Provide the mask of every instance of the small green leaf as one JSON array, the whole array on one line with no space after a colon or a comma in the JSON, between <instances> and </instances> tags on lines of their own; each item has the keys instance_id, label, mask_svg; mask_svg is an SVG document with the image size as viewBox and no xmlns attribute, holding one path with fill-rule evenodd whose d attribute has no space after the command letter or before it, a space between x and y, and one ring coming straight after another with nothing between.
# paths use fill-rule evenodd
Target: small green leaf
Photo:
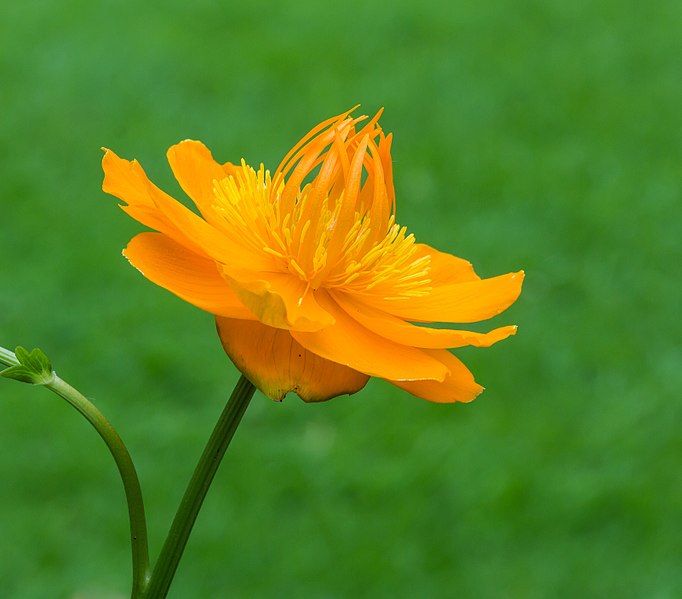
<instances>
[{"instance_id":1,"label":"small green leaf","mask_svg":"<svg viewBox=\"0 0 682 599\"><path fill-rule=\"evenodd\" d=\"M0 376L32 384L41 385L48 384L54 380L54 374L51 363L47 357L40 349L36 348L29 352L24 348L20 346L15 349L15 354L19 364L0 371Z\"/></svg>"}]
</instances>

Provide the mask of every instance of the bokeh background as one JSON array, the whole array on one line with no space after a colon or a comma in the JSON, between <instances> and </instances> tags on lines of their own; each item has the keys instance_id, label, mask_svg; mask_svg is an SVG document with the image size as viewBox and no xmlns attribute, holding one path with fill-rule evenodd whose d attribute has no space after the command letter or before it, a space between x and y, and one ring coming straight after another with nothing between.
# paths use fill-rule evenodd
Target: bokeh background
<instances>
[{"instance_id":1,"label":"bokeh background","mask_svg":"<svg viewBox=\"0 0 682 599\"><path fill-rule=\"evenodd\" d=\"M366 114L386 106L383 127L395 133L394 162L399 218L421 240L471 260L484 277L524 268L528 274L520 301L489 325L520 324L518 336L488 350L457 351L488 390L471 405L432 405L375 380L360 395L308 406L293 397L278 405L257 394L221 469L191 538L171 598L272 597L626 597L682 597L681 358L682 2L602 0L396 1L328 3L306 0L283 2L29 0L0 3L0 345L42 347L63 377L90 396L118 427L138 465L147 502L152 555L156 555L192 468L238 374L221 351L210 317L144 280L119 254L140 227L101 192L100 145L139 159L159 186L182 198L164 159L167 147L184 138L202 139L218 159L274 165L310 126L359 102ZM10 381L0 383L0 597L23 598L124 598L129 590L128 532L122 489L105 447L83 420L53 394Z\"/></svg>"}]
</instances>

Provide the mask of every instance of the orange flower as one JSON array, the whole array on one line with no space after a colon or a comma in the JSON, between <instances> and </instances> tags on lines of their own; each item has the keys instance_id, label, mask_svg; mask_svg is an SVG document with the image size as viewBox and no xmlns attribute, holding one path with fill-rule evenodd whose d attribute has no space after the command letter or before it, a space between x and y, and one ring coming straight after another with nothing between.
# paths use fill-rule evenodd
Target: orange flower
<instances>
[{"instance_id":1,"label":"orange flower","mask_svg":"<svg viewBox=\"0 0 682 599\"><path fill-rule=\"evenodd\" d=\"M167 156L176 179L201 213L200 217L152 184L137 161L125 161L109 150L105 152L103 190L126 202L121 208L139 222L157 231L137 234L123 253L146 278L215 316L219 335L226 352L239 369L268 396L279 401L291 390L307 401L321 401L360 390L371 376L379 377L421 398L438 402L470 401L482 391L467 368L447 349L470 345L486 347L515 333L516 326L505 326L486 333L426 327L412 323L466 323L488 319L510 306L520 294L523 271L480 280L469 262L416 242L396 221L390 150L392 135L385 135L378 124L379 114L361 126L367 117L352 118L349 111L315 126L287 155L272 175L261 165L257 171L246 164L217 163L203 143L188 140L171 147Z\"/></svg>"}]
</instances>

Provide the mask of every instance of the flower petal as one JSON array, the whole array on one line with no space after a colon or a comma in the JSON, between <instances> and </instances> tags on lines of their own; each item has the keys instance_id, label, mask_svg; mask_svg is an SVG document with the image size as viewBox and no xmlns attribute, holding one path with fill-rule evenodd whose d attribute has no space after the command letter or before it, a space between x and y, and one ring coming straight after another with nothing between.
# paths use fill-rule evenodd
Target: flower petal
<instances>
[{"instance_id":1,"label":"flower petal","mask_svg":"<svg viewBox=\"0 0 682 599\"><path fill-rule=\"evenodd\" d=\"M235 293L241 300L258 318L261 322L272 327L303 331L316 331L334 323L334 317L317 303L315 294L306 282L291 274L279 272L257 273L223 269L222 275L230 284Z\"/></svg>"},{"instance_id":2,"label":"flower petal","mask_svg":"<svg viewBox=\"0 0 682 599\"><path fill-rule=\"evenodd\" d=\"M123 253L130 262L148 279L194 305L213 314L245 319L253 319L257 318L242 303L219 273L215 262L194 253L161 233L142 233L132 239Z\"/></svg>"},{"instance_id":3,"label":"flower petal","mask_svg":"<svg viewBox=\"0 0 682 599\"><path fill-rule=\"evenodd\" d=\"M519 296L525 272L521 271L485 279L434 286L427 296L393 299L389 299L379 302L373 298L363 298L364 302L405 320L419 322L456 322L465 323L485 320L499 314L511 305Z\"/></svg>"},{"instance_id":4,"label":"flower petal","mask_svg":"<svg viewBox=\"0 0 682 599\"><path fill-rule=\"evenodd\" d=\"M315 402L324 401L343 394L353 394L364 387L370 377L343 365L326 360L305 349L293 339L289 331L266 326L259 322L217 317L216 322L219 335L225 351L240 371L271 399L281 401L288 392L296 392L305 402Z\"/></svg>"},{"instance_id":5,"label":"flower petal","mask_svg":"<svg viewBox=\"0 0 682 599\"><path fill-rule=\"evenodd\" d=\"M426 350L429 354L438 359L448 368L449 373L443 382L433 381L400 381L390 380L389 382L420 398L439 403L466 402L472 401L485 389L476 383L471 373L463 363L447 350Z\"/></svg>"},{"instance_id":6,"label":"flower petal","mask_svg":"<svg viewBox=\"0 0 682 599\"><path fill-rule=\"evenodd\" d=\"M188 237L200 245L206 254L213 259L231 267L264 270L272 267L272 257L263 252L254 252L247 247L239 244L183 205L169 197L155 197L155 203L167 219L180 230L186 233Z\"/></svg>"},{"instance_id":7,"label":"flower petal","mask_svg":"<svg viewBox=\"0 0 682 599\"><path fill-rule=\"evenodd\" d=\"M450 254L442 252L426 244L416 243L415 259L428 255L430 258L429 276L433 286L439 286L444 284L480 280L480 278L475 272L471 263L466 260Z\"/></svg>"},{"instance_id":8,"label":"flower petal","mask_svg":"<svg viewBox=\"0 0 682 599\"><path fill-rule=\"evenodd\" d=\"M104 192L115 196L128 205L120 207L133 218L145 225L163 233L190 249L201 254L206 254L199 245L189 238L162 213L156 205L154 198L165 197L170 203L175 201L152 183L148 178L140 164L136 160L130 161L119 158L113 151L105 149L105 154L102 160L102 165L105 175L102 187Z\"/></svg>"},{"instance_id":9,"label":"flower petal","mask_svg":"<svg viewBox=\"0 0 682 599\"><path fill-rule=\"evenodd\" d=\"M215 161L209 149L202 142L191 140L185 140L170 147L167 153L167 157L175 178L185 192L195 203L206 220L216 225L214 207L215 202L214 181L223 179L234 174L238 167L229 163L222 165Z\"/></svg>"},{"instance_id":10,"label":"flower petal","mask_svg":"<svg viewBox=\"0 0 682 599\"><path fill-rule=\"evenodd\" d=\"M498 328L486 333L480 333L462 330L437 329L414 325L391 315L366 305L362 303L362 298L355 298L343 293L334 293L333 297L342 308L363 326L389 340L406 345L423 348L455 348L470 345L480 347L487 347L507 337L516 333L517 326L507 326Z\"/></svg>"},{"instance_id":11,"label":"flower petal","mask_svg":"<svg viewBox=\"0 0 682 599\"><path fill-rule=\"evenodd\" d=\"M417 380L430 379L443 381L448 372L447 366L423 350L392 342L368 330L352 318L325 291L319 290L318 299L321 306L334 317L336 323L319 331L309 332L291 331L292 336L307 349L316 354L369 375L396 380Z\"/></svg>"},{"instance_id":12,"label":"flower petal","mask_svg":"<svg viewBox=\"0 0 682 599\"><path fill-rule=\"evenodd\" d=\"M104 191L118 197L130 205L122 208L138 221L165 234L190 249L227 265L257 269L266 269L272 266L272 258L264 253L255 253L237 243L170 196L151 183L137 161L128 161L120 158L108 149L103 159L105 178L103 185Z\"/></svg>"}]
</instances>

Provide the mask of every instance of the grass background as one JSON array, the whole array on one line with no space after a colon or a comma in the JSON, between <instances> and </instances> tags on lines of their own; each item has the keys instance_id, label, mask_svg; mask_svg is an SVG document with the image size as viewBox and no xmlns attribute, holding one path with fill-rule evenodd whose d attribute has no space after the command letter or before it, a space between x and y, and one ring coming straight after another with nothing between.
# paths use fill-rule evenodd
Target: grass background
<instances>
[{"instance_id":1,"label":"grass background","mask_svg":"<svg viewBox=\"0 0 682 599\"><path fill-rule=\"evenodd\" d=\"M278 405L257 394L206 502L172 590L173 598L266 597L679 597L682 593L681 285L682 5L679 1L500 0L489 2L273 2L28 0L0 4L0 344L44 348L62 376L91 397L118 427L138 465L147 502L152 554L156 555L197 456L237 376L219 346L210 317L147 282L120 257L120 249L140 228L101 192L100 145L139 159L159 186L180 196L163 156L168 146L187 137L204 140L218 159L275 165L284 152L314 124L359 102L367 113L386 106L383 127L395 134L394 159L399 219L421 240L471 260L484 277L524 268L528 274L520 302L491 324L519 323L518 337L490 349L457 351L489 390L471 405L440 406L422 402L378 380L357 396L309 406L293 397ZM54 395L9 381L0 385L0 597L125 597L130 585L127 528L122 489L105 448L85 423Z\"/></svg>"}]
</instances>

